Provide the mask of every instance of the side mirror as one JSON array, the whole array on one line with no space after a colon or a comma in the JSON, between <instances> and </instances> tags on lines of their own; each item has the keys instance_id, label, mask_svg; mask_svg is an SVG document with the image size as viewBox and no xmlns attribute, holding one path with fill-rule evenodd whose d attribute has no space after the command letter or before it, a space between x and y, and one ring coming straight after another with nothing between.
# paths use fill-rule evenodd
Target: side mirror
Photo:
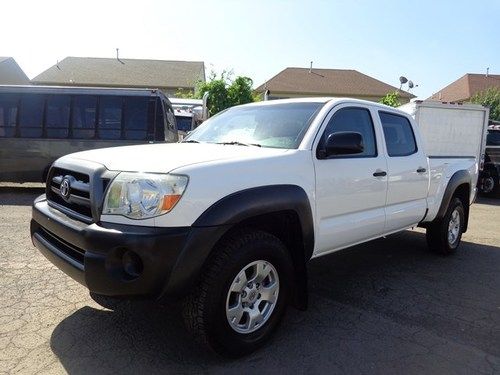
<instances>
[{"instance_id":1,"label":"side mirror","mask_svg":"<svg viewBox=\"0 0 500 375\"><path fill-rule=\"evenodd\" d=\"M362 153L364 151L363 138L361 134L357 132L337 132L332 134L327 137L324 153L326 158L332 156L336 156L358 154Z\"/></svg>"}]
</instances>

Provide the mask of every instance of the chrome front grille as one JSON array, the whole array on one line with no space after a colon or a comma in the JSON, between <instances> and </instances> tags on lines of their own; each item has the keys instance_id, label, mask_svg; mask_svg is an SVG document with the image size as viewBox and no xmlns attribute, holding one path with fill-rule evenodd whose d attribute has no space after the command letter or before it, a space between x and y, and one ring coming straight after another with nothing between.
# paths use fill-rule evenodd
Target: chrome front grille
<instances>
[{"instance_id":1,"label":"chrome front grille","mask_svg":"<svg viewBox=\"0 0 500 375\"><path fill-rule=\"evenodd\" d=\"M48 181L47 192L47 197L50 202L63 211L65 211L78 219L87 222L92 222L93 218L92 212L91 195L91 180L88 174L56 167L53 167L50 172Z\"/></svg>"}]
</instances>

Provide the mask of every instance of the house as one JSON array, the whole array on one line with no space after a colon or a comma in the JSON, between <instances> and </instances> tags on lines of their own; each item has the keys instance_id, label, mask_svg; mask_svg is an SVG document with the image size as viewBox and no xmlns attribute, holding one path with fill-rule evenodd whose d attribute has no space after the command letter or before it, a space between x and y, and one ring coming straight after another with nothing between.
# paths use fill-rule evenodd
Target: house
<instances>
[{"instance_id":1,"label":"house","mask_svg":"<svg viewBox=\"0 0 500 375\"><path fill-rule=\"evenodd\" d=\"M430 97L429 100L436 100L446 102L467 102L476 94L489 88L494 87L500 88L500 75L484 74L476 74L468 73L457 80L437 92Z\"/></svg>"},{"instance_id":2,"label":"house","mask_svg":"<svg viewBox=\"0 0 500 375\"><path fill-rule=\"evenodd\" d=\"M0 85L30 85L30 80L12 57L0 57Z\"/></svg>"},{"instance_id":3,"label":"house","mask_svg":"<svg viewBox=\"0 0 500 375\"><path fill-rule=\"evenodd\" d=\"M178 61L156 60L109 58L67 57L32 79L32 83L38 85L85 86L112 87L141 88L159 88L169 96L173 96L178 90L194 90L197 81L205 81L205 75L204 62L196 61Z\"/></svg>"},{"instance_id":4,"label":"house","mask_svg":"<svg viewBox=\"0 0 500 375\"><path fill-rule=\"evenodd\" d=\"M288 67L257 88L256 91L262 93L269 89L269 99L301 97L320 96L349 97L374 101L378 101L389 92L398 91L400 95L400 99L402 103L407 103L415 96L399 89L355 70L334 69L301 68L295 67Z\"/></svg>"}]
</instances>

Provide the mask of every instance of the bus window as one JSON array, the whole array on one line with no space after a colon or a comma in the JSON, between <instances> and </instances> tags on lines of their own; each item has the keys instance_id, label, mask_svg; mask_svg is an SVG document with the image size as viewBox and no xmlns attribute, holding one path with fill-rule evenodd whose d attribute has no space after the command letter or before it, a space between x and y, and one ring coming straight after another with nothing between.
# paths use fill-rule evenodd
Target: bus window
<instances>
[{"instance_id":1,"label":"bus window","mask_svg":"<svg viewBox=\"0 0 500 375\"><path fill-rule=\"evenodd\" d=\"M156 109L155 120L155 140L158 141L165 141L165 124L164 120L162 103L161 99L157 97L155 105Z\"/></svg>"},{"instance_id":2,"label":"bus window","mask_svg":"<svg viewBox=\"0 0 500 375\"><path fill-rule=\"evenodd\" d=\"M18 97L13 95L5 94L0 94L0 137L15 137L15 130L17 115L18 108L17 107Z\"/></svg>"},{"instance_id":3,"label":"bus window","mask_svg":"<svg viewBox=\"0 0 500 375\"><path fill-rule=\"evenodd\" d=\"M38 138L42 137L42 123L45 98L44 95L30 94L25 94L21 96L21 101L19 119L20 137L33 138Z\"/></svg>"},{"instance_id":4,"label":"bus window","mask_svg":"<svg viewBox=\"0 0 500 375\"><path fill-rule=\"evenodd\" d=\"M46 107L46 130L47 138L67 138L69 134L69 119L70 97L66 95L54 95L48 97Z\"/></svg>"},{"instance_id":5,"label":"bus window","mask_svg":"<svg viewBox=\"0 0 500 375\"><path fill-rule=\"evenodd\" d=\"M97 96L82 95L80 96L75 96L73 102L72 120L71 121L73 128L73 138L78 139L93 139L95 136L96 118Z\"/></svg>"},{"instance_id":6,"label":"bus window","mask_svg":"<svg viewBox=\"0 0 500 375\"><path fill-rule=\"evenodd\" d=\"M149 97L126 97L124 100L124 119L125 139L130 140L147 140L148 124L148 109Z\"/></svg>"},{"instance_id":7,"label":"bus window","mask_svg":"<svg viewBox=\"0 0 500 375\"><path fill-rule=\"evenodd\" d=\"M98 133L100 139L121 139L122 108L123 101L122 97L111 97L101 96L100 101L99 112Z\"/></svg>"}]
</instances>

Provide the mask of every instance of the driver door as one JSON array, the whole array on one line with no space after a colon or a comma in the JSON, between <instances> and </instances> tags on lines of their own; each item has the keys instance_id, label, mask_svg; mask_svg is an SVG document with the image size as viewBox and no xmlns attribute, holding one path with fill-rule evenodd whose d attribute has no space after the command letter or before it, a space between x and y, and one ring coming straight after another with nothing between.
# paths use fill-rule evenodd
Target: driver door
<instances>
[{"instance_id":1,"label":"driver door","mask_svg":"<svg viewBox=\"0 0 500 375\"><path fill-rule=\"evenodd\" d=\"M382 148L379 141L381 137L380 130L374 126L373 115L368 107L360 106L344 105L333 109L326 119L319 139L314 149L314 164L316 175L316 206L318 235L316 239L315 255L326 253L364 241L382 234L385 226L385 206L387 190L387 163L384 153L379 152ZM358 154L325 157L321 156L327 138L332 133L345 131L361 133L363 141L363 151Z\"/></svg>"}]
</instances>

